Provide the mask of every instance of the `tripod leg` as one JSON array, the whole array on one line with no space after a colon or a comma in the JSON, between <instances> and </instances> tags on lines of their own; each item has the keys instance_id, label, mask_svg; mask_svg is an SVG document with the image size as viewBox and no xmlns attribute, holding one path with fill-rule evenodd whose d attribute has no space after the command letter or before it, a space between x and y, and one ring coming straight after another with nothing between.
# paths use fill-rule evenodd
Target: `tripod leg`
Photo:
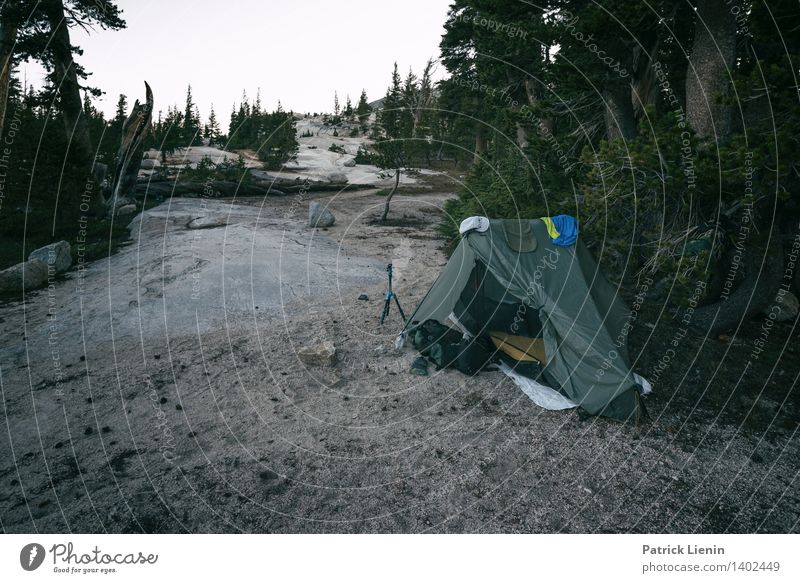
<instances>
[{"instance_id":1,"label":"tripod leg","mask_svg":"<svg viewBox=\"0 0 800 583\"><path fill-rule=\"evenodd\" d=\"M406 317L400 304L399 301L398 297L396 293L393 293L392 295L394 299L400 314L402 318L404 323L406 323Z\"/></svg>"},{"instance_id":2,"label":"tripod leg","mask_svg":"<svg viewBox=\"0 0 800 583\"><path fill-rule=\"evenodd\" d=\"M383 310L380 322L381 325L383 325L385 319L389 312L390 304L390 297L388 293L387 295L384 304Z\"/></svg>"}]
</instances>

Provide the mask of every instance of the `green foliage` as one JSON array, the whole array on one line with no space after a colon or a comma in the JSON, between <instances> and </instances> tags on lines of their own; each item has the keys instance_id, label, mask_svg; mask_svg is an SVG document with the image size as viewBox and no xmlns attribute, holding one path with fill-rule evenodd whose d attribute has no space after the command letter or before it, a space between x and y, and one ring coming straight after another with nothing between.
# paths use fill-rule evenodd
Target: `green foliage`
<instances>
[{"instance_id":1,"label":"green foliage","mask_svg":"<svg viewBox=\"0 0 800 583\"><path fill-rule=\"evenodd\" d=\"M181 146L188 146L197 145L201 143L202 130L199 113L197 107L194 103L190 84L187 89L187 93L182 120L181 135Z\"/></svg>"},{"instance_id":2,"label":"green foliage","mask_svg":"<svg viewBox=\"0 0 800 583\"><path fill-rule=\"evenodd\" d=\"M356 116L362 128L366 128L368 121L370 115L372 110L368 103L366 91L362 89L358 104L357 105L355 111Z\"/></svg>"},{"instance_id":3,"label":"green foliage","mask_svg":"<svg viewBox=\"0 0 800 583\"><path fill-rule=\"evenodd\" d=\"M166 162L166 157L181 148L186 147L186 143L184 137L184 114L174 106L168 107L166 117L159 111L151 127L151 131L146 139L146 146L161 151L162 162Z\"/></svg>"},{"instance_id":4,"label":"green foliage","mask_svg":"<svg viewBox=\"0 0 800 583\"><path fill-rule=\"evenodd\" d=\"M469 215L505 217L571 214L578 217L583 240L595 251L609 276L616 281L646 273L671 289L670 294L686 301L699 281L712 282L740 233L768 232L775 220L796 223L800 200L800 110L797 106L796 76L800 39L794 32L800 25L796 2L748 3L738 12L736 66L730 71L734 86L726 103L732 106L733 129L719 140L697 138L692 131L685 104L685 86L697 15L691 4L668 0L645 6L619 0L595 4L581 0L549 0L534 6L514 1L456 0L450 8L441 45L442 61L450 76L438 83L437 115L431 120L429 132L442 155L462 164L475 158L458 199L448 202L443 234L455 242L459 221ZM620 86L624 95L636 91L629 110L634 120L634 138L610 140L606 97ZM517 25L526 36L524 42L479 23L491 22ZM698 238L709 242L709 249L694 250ZM779 209L791 210L793 219L781 215Z\"/></svg>"},{"instance_id":5,"label":"green foliage","mask_svg":"<svg viewBox=\"0 0 800 583\"><path fill-rule=\"evenodd\" d=\"M384 98L382 108L378 111L376 123L373 129L372 136L375 141L373 159L375 164L386 169L401 169L428 157L429 136L425 133L427 128L421 124L420 105L424 98L426 106L430 101L432 95L422 92L430 89L429 67L422 84L411 70L403 82L395 62L390 85Z\"/></svg>"},{"instance_id":6,"label":"green foliage","mask_svg":"<svg viewBox=\"0 0 800 583\"><path fill-rule=\"evenodd\" d=\"M266 169L278 169L284 164L295 157L299 146L297 140L294 114L283 110L279 102L276 111L268 112L262 109L258 98L252 105L243 94L243 99L238 108L234 110L231 116L228 141L226 145L227 149L255 149L259 158L263 162Z\"/></svg>"},{"instance_id":7,"label":"green foliage","mask_svg":"<svg viewBox=\"0 0 800 583\"><path fill-rule=\"evenodd\" d=\"M374 165L373 155L364 147L360 146L357 151L355 158L355 163L358 165Z\"/></svg>"},{"instance_id":8,"label":"green foliage","mask_svg":"<svg viewBox=\"0 0 800 583\"><path fill-rule=\"evenodd\" d=\"M209 115L208 122L204 127L203 133L203 137L208 140L209 145L214 145L222 142L222 136L220 126L212 103Z\"/></svg>"},{"instance_id":9,"label":"green foliage","mask_svg":"<svg viewBox=\"0 0 800 583\"><path fill-rule=\"evenodd\" d=\"M344 147L335 143L332 143L328 149L329 151L341 154L345 154L346 152L344 148Z\"/></svg>"},{"instance_id":10,"label":"green foliage","mask_svg":"<svg viewBox=\"0 0 800 583\"><path fill-rule=\"evenodd\" d=\"M211 181L224 181L242 183L246 183L252 180L252 176L248 170L243 156L240 153L234 161L225 156L223 161L216 164L207 156L203 156L194 169L187 164L181 171L182 179L200 182Z\"/></svg>"}]
</instances>

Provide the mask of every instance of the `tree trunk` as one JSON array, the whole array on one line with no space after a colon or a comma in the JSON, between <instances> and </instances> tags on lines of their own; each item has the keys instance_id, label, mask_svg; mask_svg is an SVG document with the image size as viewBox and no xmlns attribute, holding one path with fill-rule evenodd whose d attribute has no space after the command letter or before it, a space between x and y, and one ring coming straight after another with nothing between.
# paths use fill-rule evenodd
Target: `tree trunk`
<instances>
[{"instance_id":1,"label":"tree trunk","mask_svg":"<svg viewBox=\"0 0 800 583\"><path fill-rule=\"evenodd\" d=\"M144 106L136 99L130 114L123 123L121 143L118 152L116 169L112 189L112 198L109 206L111 214L119 206L129 202L135 191L144 148L144 139L150 127L152 119L153 99L152 92L149 85L145 82L146 98Z\"/></svg>"},{"instance_id":2,"label":"tree trunk","mask_svg":"<svg viewBox=\"0 0 800 583\"><path fill-rule=\"evenodd\" d=\"M735 17L727 0L698 0L693 45L687 68L686 81L686 110L687 120L696 133L702 137L716 136L718 141L724 141L729 137L731 128L731 106L720 102L729 95L730 85L730 72L735 60L736 50L736 22Z\"/></svg>"},{"instance_id":3,"label":"tree trunk","mask_svg":"<svg viewBox=\"0 0 800 583\"><path fill-rule=\"evenodd\" d=\"M696 308L691 315L690 326L698 332L712 336L737 327L744 319L762 312L774 299L783 276L783 254L781 234L775 230L771 235L765 230L759 239L749 242L748 248L744 250L745 258L742 263L746 270L744 279L731 294L713 304ZM770 241L765 240L769 235Z\"/></svg>"},{"instance_id":4,"label":"tree trunk","mask_svg":"<svg viewBox=\"0 0 800 583\"><path fill-rule=\"evenodd\" d=\"M13 47L14 47L18 30L15 24L5 23L0 22L0 136L3 135L4 122L8 99L12 66Z\"/></svg>"},{"instance_id":5,"label":"tree trunk","mask_svg":"<svg viewBox=\"0 0 800 583\"><path fill-rule=\"evenodd\" d=\"M629 139L634 138L637 133L636 121L633 107L631 85L623 80L610 82L608 86L603 90L603 96L605 107L605 123L607 140L611 141L618 138Z\"/></svg>"},{"instance_id":6,"label":"tree trunk","mask_svg":"<svg viewBox=\"0 0 800 583\"><path fill-rule=\"evenodd\" d=\"M518 147L524 149L529 145L528 137L528 133L525 127L517 121L516 126L516 143Z\"/></svg>"},{"instance_id":7,"label":"tree trunk","mask_svg":"<svg viewBox=\"0 0 800 583\"><path fill-rule=\"evenodd\" d=\"M652 56L657 55L659 51L660 39L657 35L647 52L639 46L634 48L632 64L633 74L632 92L634 115L638 118L642 116L646 107L651 106L655 107L658 101L659 93L658 79L653 64Z\"/></svg>"},{"instance_id":8,"label":"tree trunk","mask_svg":"<svg viewBox=\"0 0 800 583\"><path fill-rule=\"evenodd\" d=\"M534 108L539 102L538 94L536 90L536 80L528 76L524 81L525 91L529 107ZM554 120L550 117L545 117L540 119L538 126L540 130L542 130L549 134L553 134L555 127Z\"/></svg>"},{"instance_id":9,"label":"tree trunk","mask_svg":"<svg viewBox=\"0 0 800 583\"><path fill-rule=\"evenodd\" d=\"M72 53L69 33L62 0L48 0L44 7L50 29L51 39L50 46L55 74L55 81L58 91L60 106L67 134L73 152L81 164L86 166L87 174L91 173L95 153L91 141L87 120L84 113L77 73Z\"/></svg>"},{"instance_id":10,"label":"tree trunk","mask_svg":"<svg viewBox=\"0 0 800 583\"><path fill-rule=\"evenodd\" d=\"M482 124L478 126L476 131L474 155L473 156L473 163L477 164L481 161L487 148L487 140L486 131Z\"/></svg>"},{"instance_id":11,"label":"tree trunk","mask_svg":"<svg viewBox=\"0 0 800 583\"><path fill-rule=\"evenodd\" d=\"M392 198L398 189L401 172L401 168L396 168L395 172L395 183L391 191L388 195L386 201L383 214L380 220L383 223L385 223L389 212L390 204Z\"/></svg>"}]
</instances>

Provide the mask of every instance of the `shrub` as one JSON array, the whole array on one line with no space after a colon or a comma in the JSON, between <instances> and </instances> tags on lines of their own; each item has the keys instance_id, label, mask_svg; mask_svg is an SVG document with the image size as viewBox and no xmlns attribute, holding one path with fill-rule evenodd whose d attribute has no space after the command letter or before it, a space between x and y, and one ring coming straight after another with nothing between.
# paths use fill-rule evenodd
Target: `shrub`
<instances>
[{"instance_id":1,"label":"shrub","mask_svg":"<svg viewBox=\"0 0 800 583\"><path fill-rule=\"evenodd\" d=\"M355 163L363 165L370 165L374 164L373 155L364 147L360 146L355 156Z\"/></svg>"}]
</instances>

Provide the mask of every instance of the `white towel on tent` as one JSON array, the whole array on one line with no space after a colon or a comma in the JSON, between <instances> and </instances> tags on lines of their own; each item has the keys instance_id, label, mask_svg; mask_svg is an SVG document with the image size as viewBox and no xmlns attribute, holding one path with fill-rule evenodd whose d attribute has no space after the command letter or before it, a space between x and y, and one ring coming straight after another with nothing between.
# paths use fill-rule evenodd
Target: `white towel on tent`
<instances>
[{"instance_id":1,"label":"white towel on tent","mask_svg":"<svg viewBox=\"0 0 800 583\"><path fill-rule=\"evenodd\" d=\"M501 363L498 368L505 374L535 403L539 406L549 410L562 410L577 407L578 405L560 393L549 387L516 372L505 363Z\"/></svg>"}]
</instances>

